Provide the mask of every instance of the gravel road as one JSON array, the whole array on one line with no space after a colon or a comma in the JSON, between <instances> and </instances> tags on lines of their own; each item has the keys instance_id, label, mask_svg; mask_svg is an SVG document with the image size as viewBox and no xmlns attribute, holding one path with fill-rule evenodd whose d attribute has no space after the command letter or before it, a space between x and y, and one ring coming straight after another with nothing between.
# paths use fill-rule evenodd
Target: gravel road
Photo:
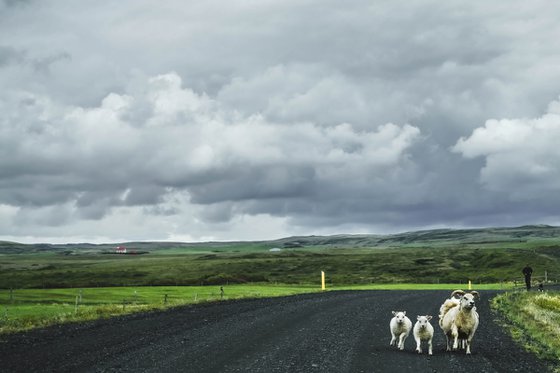
<instances>
[{"instance_id":1,"label":"gravel road","mask_svg":"<svg viewBox=\"0 0 560 373\"><path fill-rule=\"evenodd\" d=\"M267 372L477 372L547 372L546 366L532 355L524 351L511 340L494 321L487 302L496 292L483 291L477 307L482 321L472 344L472 355L468 356L461 352L445 352L445 338L436 322L440 304L451 292L443 291L333 291L322 293L267 299L228 301L212 304L183 307L164 312L134 315L80 324L56 326L30 332L0 337L0 370L4 372ZM417 355L412 335L406 340L404 352L389 345L390 338L389 325L392 310L404 310L415 321L417 313L434 315L434 356Z\"/></svg>"}]
</instances>

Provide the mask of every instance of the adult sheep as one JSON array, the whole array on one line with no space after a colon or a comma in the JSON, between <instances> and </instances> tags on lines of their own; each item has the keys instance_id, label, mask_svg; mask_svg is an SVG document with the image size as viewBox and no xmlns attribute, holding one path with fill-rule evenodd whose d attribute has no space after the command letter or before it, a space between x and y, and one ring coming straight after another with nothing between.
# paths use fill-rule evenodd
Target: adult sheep
<instances>
[{"instance_id":1,"label":"adult sheep","mask_svg":"<svg viewBox=\"0 0 560 373\"><path fill-rule=\"evenodd\" d=\"M451 351L450 344L452 340L452 349L455 350L459 347L459 340L461 344L466 343L466 354L471 354L471 343L474 335L479 324L479 316L476 310L475 303L475 299L479 299L479 293L475 291L465 292L462 290L456 290L451 294L451 298L445 301L440 309L439 324L447 338L447 351Z\"/></svg>"}]
</instances>

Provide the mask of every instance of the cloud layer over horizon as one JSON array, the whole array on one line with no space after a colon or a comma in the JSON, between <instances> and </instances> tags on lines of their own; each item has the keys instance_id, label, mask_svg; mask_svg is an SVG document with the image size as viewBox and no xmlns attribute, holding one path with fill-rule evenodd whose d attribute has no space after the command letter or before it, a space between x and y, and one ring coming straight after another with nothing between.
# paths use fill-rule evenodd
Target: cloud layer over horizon
<instances>
[{"instance_id":1,"label":"cloud layer over horizon","mask_svg":"<svg viewBox=\"0 0 560 373\"><path fill-rule=\"evenodd\" d=\"M340 4L336 2L298 1L171 2L123 1L109 8L92 1L0 1L0 33L10 36L0 40L0 210L0 239L27 242L113 242L131 240L258 240L298 234L383 233L439 227L508 226L526 224L560 224L560 203L554 198L560 186L560 151L555 142L560 136L560 51L550 42L559 38L560 30L549 2L507 4L413 3L405 7L389 2Z\"/></svg>"}]
</instances>

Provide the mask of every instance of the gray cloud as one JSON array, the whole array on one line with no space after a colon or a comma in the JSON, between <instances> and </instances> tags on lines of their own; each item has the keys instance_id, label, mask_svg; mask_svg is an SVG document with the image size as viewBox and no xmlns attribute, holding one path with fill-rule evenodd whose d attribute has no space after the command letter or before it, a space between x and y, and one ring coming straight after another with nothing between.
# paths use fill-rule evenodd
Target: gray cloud
<instances>
[{"instance_id":1,"label":"gray cloud","mask_svg":"<svg viewBox=\"0 0 560 373\"><path fill-rule=\"evenodd\" d=\"M416 1L405 6L391 2L338 2L292 1L255 3L210 1L197 3L174 1L165 3L123 1L110 9L96 3L52 2L3 2L0 32L9 36L0 48L0 237L58 240L69 239L251 239L289 234L392 231L439 226L470 226L560 222L552 196L558 187L558 155L551 139L556 138L560 52L549 46L560 34L551 3L466 4Z\"/></svg>"},{"instance_id":2,"label":"gray cloud","mask_svg":"<svg viewBox=\"0 0 560 373\"><path fill-rule=\"evenodd\" d=\"M0 67L6 66L11 64L15 64L22 63L25 59L25 52L16 50L15 48L3 46L0 46Z\"/></svg>"}]
</instances>

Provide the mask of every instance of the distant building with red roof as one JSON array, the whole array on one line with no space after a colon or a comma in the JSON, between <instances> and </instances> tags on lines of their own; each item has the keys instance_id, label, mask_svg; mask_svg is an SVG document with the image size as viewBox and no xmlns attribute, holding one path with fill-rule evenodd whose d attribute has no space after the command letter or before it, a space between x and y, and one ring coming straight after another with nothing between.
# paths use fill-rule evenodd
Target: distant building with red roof
<instances>
[{"instance_id":1,"label":"distant building with red roof","mask_svg":"<svg viewBox=\"0 0 560 373\"><path fill-rule=\"evenodd\" d=\"M127 251L126 247L122 246L117 246L115 250L115 253L120 254L126 254L127 252Z\"/></svg>"}]
</instances>

